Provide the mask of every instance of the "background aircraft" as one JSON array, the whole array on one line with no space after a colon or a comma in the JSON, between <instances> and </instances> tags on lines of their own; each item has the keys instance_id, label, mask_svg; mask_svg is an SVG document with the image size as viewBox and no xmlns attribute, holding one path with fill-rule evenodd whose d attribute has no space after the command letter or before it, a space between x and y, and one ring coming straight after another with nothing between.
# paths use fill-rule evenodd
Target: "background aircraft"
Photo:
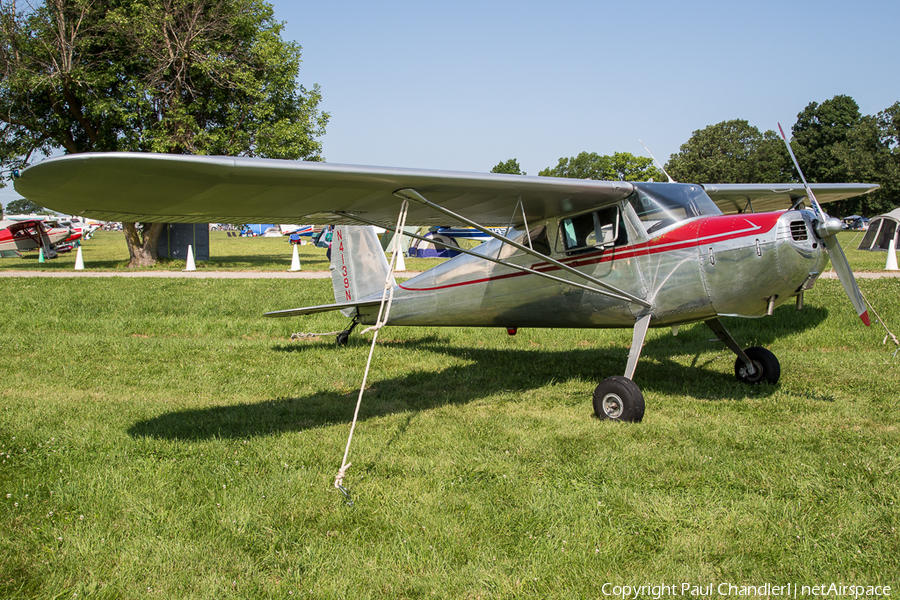
<instances>
[{"instance_id":1,"label":"background aircraft","mask_svg":"<svg viewBox=\"0 0 900 600\"><path fill-rule=\"evenodd\" d=\"M0 251L6 252L13 251L17 252L42 248L45 258L56 258L56 245L69 239L74 235L68 227L54 227L46 225L42 220L5 220L0 222ZM72 240L80 238L80 233Z\"/></svg>"},{"instance_id":2,"label":"background aircraft","mask_svg":"<svg viewBox=\"0 0 900 600\"><path fill-rule=\"evenodd\" d=\"M401 325L503 327L512 335L521 327L633 328L633 339L624 375L609 377L596 386L593 401L598 418L640 421L644 412L643 394L632 380L648 328L703 321L736 355L735 376L746 383L778 382L781 367L773 354L764 348L743 349L724 328L720 316L760 317L787 301L802 303L803 292L811 288L831 258L856 311L868 325L866 308L835 236L841 220L828 218L817 204L871 192L879 186L868 184L743 184L709 185L599 181L354 166L244 158L114 153L72 155L45 161L23 171L16 179L16 191L41 206L103 220L146 222L252 222L379 225L393 231L407 225L472 227L494 239L399 285L394 281L374 229L338 226L331 248L335 304L271 312L275 318L339 309L353 321L338 339L341 344L357 324L376 324L387 288L394 299L382 323ZM505 236L489 228L507 227ZM808 196L812 209L800 206Z\"/></svg>"}]
</instances>

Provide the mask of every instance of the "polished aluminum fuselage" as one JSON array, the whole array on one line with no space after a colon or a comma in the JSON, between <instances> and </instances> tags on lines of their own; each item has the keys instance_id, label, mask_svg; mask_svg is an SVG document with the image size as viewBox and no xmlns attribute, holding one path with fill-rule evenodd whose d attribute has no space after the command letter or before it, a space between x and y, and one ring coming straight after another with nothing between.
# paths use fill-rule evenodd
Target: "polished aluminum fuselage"
<instances>
[{"instance_id":1,"label":"polished aluminum fuselage","mask_svg":"<svg viewBox=\"0 0 900 600\"><path fill-rule=\"evenodd\" d=\"M649 303L650 307L577 288L470 256L460 255L396 286L388 325L606 328L633 327L638 318L650 313L652 326L671 326L729 315L757 318L811 286L828 262L821 241L814 235L813 214L806 210L694 217L648 236L627 203L621 204L628 236L627 244L570 255L560 251L558 220L552 219L532 226L546 225L551 250L551 257ZM479 246L478 252L584 284L585 280L493 239ZM359 322L373 324L378 306L359 308ZM508 237L522 241L525 232L513 232Z\"/></svg>"}]
</instances>

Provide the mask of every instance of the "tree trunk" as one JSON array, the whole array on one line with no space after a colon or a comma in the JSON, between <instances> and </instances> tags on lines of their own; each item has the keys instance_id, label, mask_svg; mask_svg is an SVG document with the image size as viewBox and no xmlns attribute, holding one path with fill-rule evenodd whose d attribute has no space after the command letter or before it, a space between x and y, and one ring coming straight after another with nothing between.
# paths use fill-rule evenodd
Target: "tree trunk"
<instances>
[{"instance_id":1,"label":"tree trunk","mask_svg":"<svg viewBox=\"0 0 900 600\"><path fill-rule=\"evenodd\" d=\"M140 230L135 223L124 222L123 225L126 241L129 251L130 260L127 266L128 268L149 267L155 266L158 259L158 245L160 236L165 224L161 223L144 224Z\"/></svg>"}]
</instances>

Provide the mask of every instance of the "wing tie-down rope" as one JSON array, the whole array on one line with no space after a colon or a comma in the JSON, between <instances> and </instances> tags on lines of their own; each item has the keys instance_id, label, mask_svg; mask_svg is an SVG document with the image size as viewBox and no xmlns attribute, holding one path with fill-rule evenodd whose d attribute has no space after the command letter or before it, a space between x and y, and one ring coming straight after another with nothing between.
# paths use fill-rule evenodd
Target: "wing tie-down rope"
<instances>
[{"instance_id":1,"label":"wing tie-down rope","mask_svg":"<svg viewBox=\"0 0 900 600\"><path fill-rule=\"evenodd\" d=\"M876 311L872 304L864 294L860 290L860 293L863 297L866 303L876 317L876 321L880 323L887 333L882 343L885 345L890 337L894 344L900 346L900 341L897 336L890 331L884 321ZM893 354L896 355L897 351Z\"/></svg>"},{"instance_id":2,"label":"wing tie-down rope","mask_svg":"<svg viewBox=\"0 0 900 600\"><path fill-rule=\"evenodd\" d=\"M318 337L335 336L343 332L343 330L336 331L325 333L320 333L298 332L292 333L290 337L292 340L301 339L305 339L314 337Z\"/></svg>"},{"instance_id":3,"label":"wing tie-down rope","mask_svg":"<svg viewBox=\"0 0 900 600\"><path fill-rule=\"evenodd\" d=\"M341 491L349 500L350 496L349 492L343 485L343 481L349 468L353 464L348 462L349 454L364 391L373 356L379 329L385 325L388 320L393 299L394 281L393 276L399 253L402 252L401 239L402 235L395 235L392 244L392 256L385 282L383 295L375 325L366 329L361 333L374 332L351 426L341 466L336 476L334 487ZM405 226L409 201L404 199L401 207L396 231L401 232Z\"/></svg>"}]
</instances>

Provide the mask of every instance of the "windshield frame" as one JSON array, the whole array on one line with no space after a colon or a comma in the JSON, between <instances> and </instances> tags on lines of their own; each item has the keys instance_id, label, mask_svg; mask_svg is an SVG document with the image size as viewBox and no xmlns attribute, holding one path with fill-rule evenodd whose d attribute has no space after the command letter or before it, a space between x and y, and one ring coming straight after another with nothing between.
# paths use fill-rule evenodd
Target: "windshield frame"
<instances>
[{"instance_id":1,"label":"windshield frame","mask_svg":"<svg viewBox=\"0 0 900 600\"><path fill-rule=\"evenodd\" d=\"M652 182L633 182L635 190L627 199L637 215L648 235L655 236L662 231L700 217L719 216L723 214L701 186L697 184L687 184Z\"/></svg>"}]
</instances>

